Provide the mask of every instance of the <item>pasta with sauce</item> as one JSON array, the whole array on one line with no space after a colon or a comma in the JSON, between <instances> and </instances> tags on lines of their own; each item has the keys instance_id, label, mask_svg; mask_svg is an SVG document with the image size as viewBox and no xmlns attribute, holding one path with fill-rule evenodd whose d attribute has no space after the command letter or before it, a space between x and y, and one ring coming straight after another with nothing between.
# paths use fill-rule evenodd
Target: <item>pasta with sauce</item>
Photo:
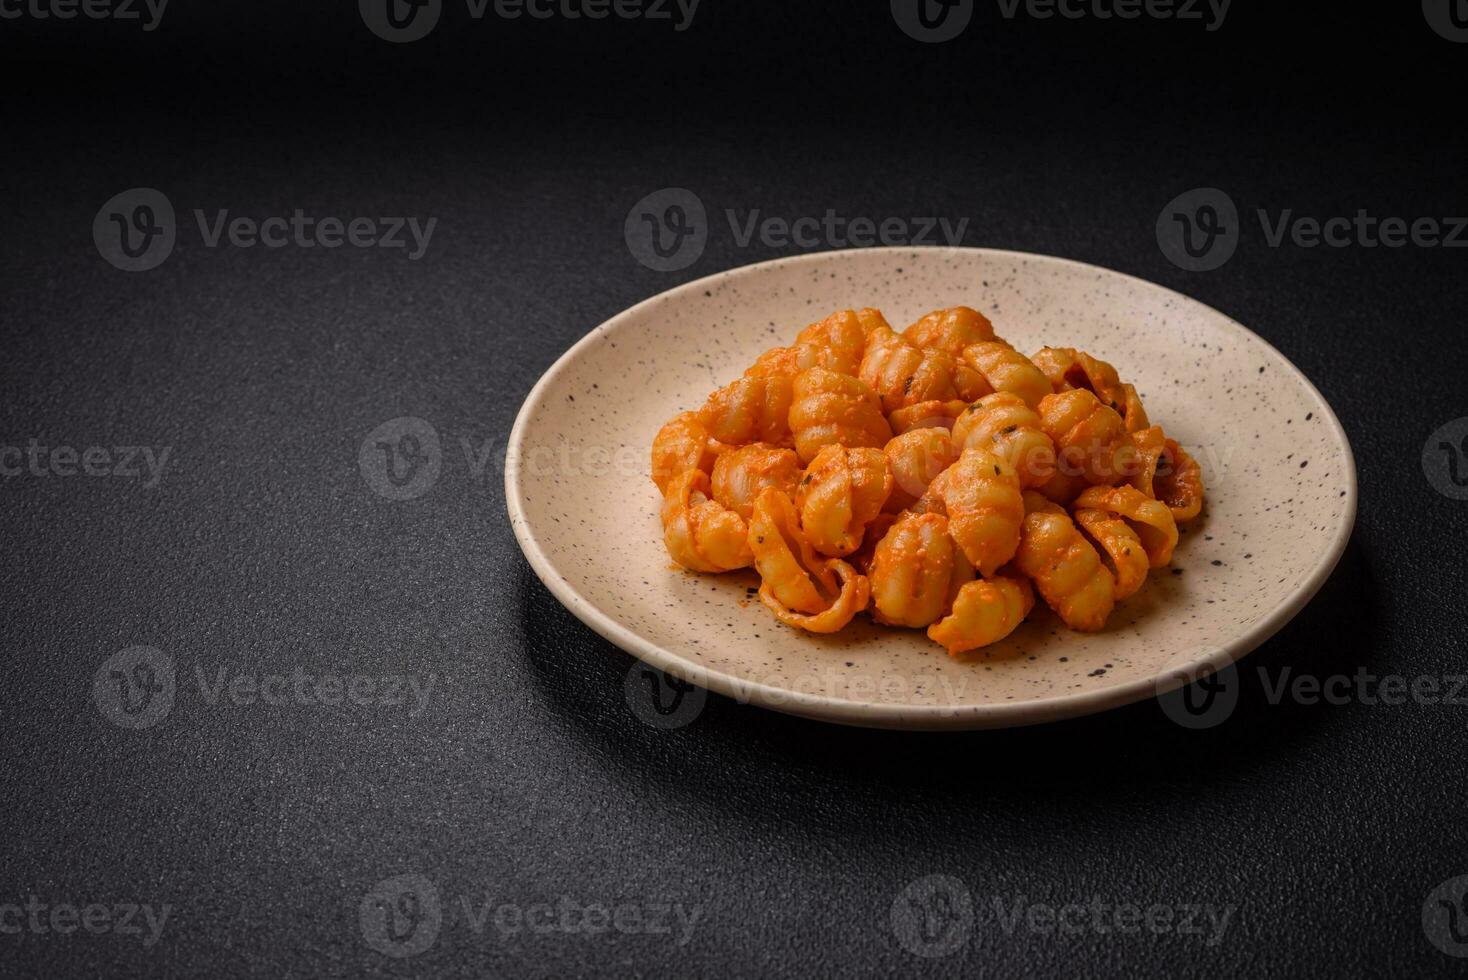
<instances>
[{"instance_id":1,"label":"pasta with sauce","mask_svg":"<svg viewBox=\"0 0 1468 980\"><path fill-rule=\"evenodd\" d=\"M1188 452L1148 417L1139 392L1108 362L1078 348L1046 346L1029 358L996 333L993 321L973 308L960 306L930 311L899 332L874 308L838 311L800 331L789 346L770 348L742 375L664 425L653 437L650 474L662 500L659 511L664 543L673 560L689 571L715 575L750 568L760 577L759 600L782 624L816 634L840 631L862 612L882 625L920 629L954 656L989 647L1009 637L1041 605L1076 631L1103 630L1114 608L1143 589L1150 573L1171 563L1181 525L1200 517L1204 504L1203 470Z\"/></svg>"}]
</instances>

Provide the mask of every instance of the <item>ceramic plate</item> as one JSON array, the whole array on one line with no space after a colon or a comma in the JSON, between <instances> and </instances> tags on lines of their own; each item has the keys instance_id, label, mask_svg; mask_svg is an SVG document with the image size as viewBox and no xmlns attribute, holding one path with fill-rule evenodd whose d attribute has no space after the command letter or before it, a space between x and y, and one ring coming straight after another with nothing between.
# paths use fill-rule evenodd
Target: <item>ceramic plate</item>
<instances>
[{"instance_id":1,"label":"ceramic plate","mask_svg":"<svg viewBox=\"0 0 1468 980\"><path fill-rule=\"evenodd\" d=\"M532 568L556 597L586 625L648 664L741 701L831 722L888 728L963 729L1029 724L1086 714L1157 695L1238 658L1258 646L1298 612L1327 578L1348 542L1357 503L1354 460L1343 429L1320 393L1284 356L1246 328L1199 302L1130 276L1064 259L985 249L867 249L803 255L721 273L659 294L600 325L557 361L533 389L517 418L507 451L506 498L513 530ZM1171 570L1154 571L1141 592L1117 607L1103 633L1070 632L1042 605L1009 639L961 660L951 658L920 631L885 628L861 618L834 636L813 636L780 625L751 594L759 579L752 571L710 577L680 571L665 553L658 518L659 496L649 477L649 444L662 423L737 376L766 348L789 343L803 326L841 308L876 306L898 330L931 309L961 304L987 312L1000 335L1028 354L1046 345L1081 348L1109 361L1140 390L1151 418L1190 451L1203 467L1207 498L1204 514L1185 528Z\"/></svg>"}]
</instances>

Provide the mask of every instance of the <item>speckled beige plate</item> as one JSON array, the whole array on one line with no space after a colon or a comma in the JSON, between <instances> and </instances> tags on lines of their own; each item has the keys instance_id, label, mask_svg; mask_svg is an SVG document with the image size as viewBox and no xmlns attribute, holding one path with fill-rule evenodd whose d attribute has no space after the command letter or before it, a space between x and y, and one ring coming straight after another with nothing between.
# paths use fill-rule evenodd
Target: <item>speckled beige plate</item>
<instances>
[{"instance_id":1,"label":"speckled beige plate","mask_svg":"<svg viewBox=\"0 0 1468 980\"><path fill-rule=\"evenodd\" d=\"M733 270L672 289L601 324L556 362L532 390L514 426L507 453L506 496L514 532L535 573L568 609L599 634L655 667L742 701L832 722L889 728L962 729L1030 724L1095 712L1156 695L1253 650L1299 611L1331 573L1349 538L1356 507L1355 464L1344 432L1323 397L1282 354L1227 316L1165 288L1097 267L1050 257L981 249L868 249L807 255ZM707 577L677 570L664 551L648 459L649 443L663 422L737 376L767 347L788 343L803 326L837 309L874 305L899 329L931 309L961 304L987 311L1002 336L1028 354L1046 345L1079 347L1110 361L1141 391L1151 419L1191 451L1204 469L1208 502L1202 517L1186 528L1171 569L1154 572L1142 590L1118 608L1105 631L1091 636L1070 631L1042 606L1010 639L966 660L951 659L921 632L878 627L863 617L836 636L817 637L782 626L753 598L754 572Z\"/></svg>"}]
</instances>

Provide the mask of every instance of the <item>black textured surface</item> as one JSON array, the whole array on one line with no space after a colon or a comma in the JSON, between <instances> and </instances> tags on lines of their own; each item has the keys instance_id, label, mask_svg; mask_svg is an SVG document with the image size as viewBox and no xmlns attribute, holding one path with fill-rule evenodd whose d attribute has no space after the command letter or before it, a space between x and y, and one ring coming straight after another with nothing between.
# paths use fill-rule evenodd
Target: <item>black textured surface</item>
<instances>
[{"instance_id":1,"label":"black textured surface","mask_svg":"<svg viewBox=\"0 0 1468 980\"><path fill-rule=\"evenodd\" d=\"M161 481L24 475L0 481L5 682L0 685L0 903L169 905L161 939L23 929L0 935L0 976L716 975L1423 976L1462 973L1423 933L1422 905L1437 884L1468 871L1465 706L1270 703L1255 670L1445 676L1463 672L1465 504L1434 492L1420 466L1429 433L1468 412L1463 383L1467 252L1452 249L1268 248L1252 213L1461 215L1467 47L1434 35L1416 8L1323 14L1241 2L1217 33L1183 23L1004 20L986 6L959 41L919 46L895 29L884 2L842 5L840 18L707 0L690 29L614 21L455 23L416 45L390 46L366 33L351 4L222 3L169 10L155 33L94 21L0 23L0 58L14 73L0 97L0 445L172 447ZM505 519L499 458L516 411L538 375L588 329L639 299L696 276L792 251L736 244L723 224L692 269L660 275L633 262L621 233L631 203L664 185L693 188L713 211L970 218L966 242L1072 256L1161 282L1222 309L1279 346L1334 404L1355 446L1362 485L1358 528L1340 569L1313 605L1244 664L1241 704L1225 725L1186 732L1151 703L1043 729L938 737L834 729L715 699L692 725L668 733L643 725L623 700L629 660L562 611L522 560ZM383 250L204 249L190 226L194 207L242 214L411 215L440 221L422 260ZM292 672L434 677L426 708L209 703L195 678ZM1171 934L1005 932L992 904L1028 902L1234 906L1221 942ZM696 909L692 934L476 931L462 903L527 907L561 900ZM150 273L117 272L93 248L91 220L108 197L134 185L163 189L186 226L172 258ZM1168 199L1199 185L1226 189L1246 216L1238 255L1214 273L1183 273L1160 254L1153 224ZM361 440L378 424L406 414L431 420L447 448L439 483L420 499L395 504L372 494L357 468ZM432 879L444 903L442 930L426 952L398 960L368 948L358 908L375 882L409 872ZM134 644L159 648L176 662L179 693L165 720L136 732L109 723L92 699L102 662ZM915 958L893 932L893 900L930 873L961 879L978 908L971 939L948 958ZM460 441L493 453L477 473Z\"/></svg>"}]
</instances>

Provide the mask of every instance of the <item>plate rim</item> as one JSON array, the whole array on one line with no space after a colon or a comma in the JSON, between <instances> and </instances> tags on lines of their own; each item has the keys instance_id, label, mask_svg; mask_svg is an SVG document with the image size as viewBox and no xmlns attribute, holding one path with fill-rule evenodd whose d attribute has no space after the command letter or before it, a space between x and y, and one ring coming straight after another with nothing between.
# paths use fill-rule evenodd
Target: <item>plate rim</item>
<instances>
[{"instance_id":1,"label":"plate rim","mask_svg":"<svg viewBox=\"0 0 1468 980\"><path fill-rule=\"evenodd\" d=\"M1352 536L1358 512L1358 476L1353 447L1333 408L1309 378L1281 351L1243 324L1206 303L1150 280L1079 260L1021 250L957 246L896 246L814 251L725 269L656 293L603 321L559 356L534 384L517 414L506 445L504 491L512 532L532 570L558 601L582 623L643 663L742 703L825 722L868 728L915 730L970 730L1027 726L1086 716L1160 696L1207 672L1224 669L1265 643L1308 604L1334 572ZM1022 701L960 706L937 704L872 704L824 695L809 695L728 674L690 661L634 633L583 598L557 570L541 548L526 518L520 492L520 452L528 424L556 379L576 361L583 350L625 321L657 304L706 289L716 281L762 269L824 261L844 255L875 253L916 256L947 253L1056 263L1128 279L1205 308L1257 342L1281 361L1314 400L1343 448L1347 510L1328 547L1298 588L1283 602L1241 634L1219 644L1211 655L1165 668L1168 673L1097 690Z\"/></svg>"}]
</instances>

